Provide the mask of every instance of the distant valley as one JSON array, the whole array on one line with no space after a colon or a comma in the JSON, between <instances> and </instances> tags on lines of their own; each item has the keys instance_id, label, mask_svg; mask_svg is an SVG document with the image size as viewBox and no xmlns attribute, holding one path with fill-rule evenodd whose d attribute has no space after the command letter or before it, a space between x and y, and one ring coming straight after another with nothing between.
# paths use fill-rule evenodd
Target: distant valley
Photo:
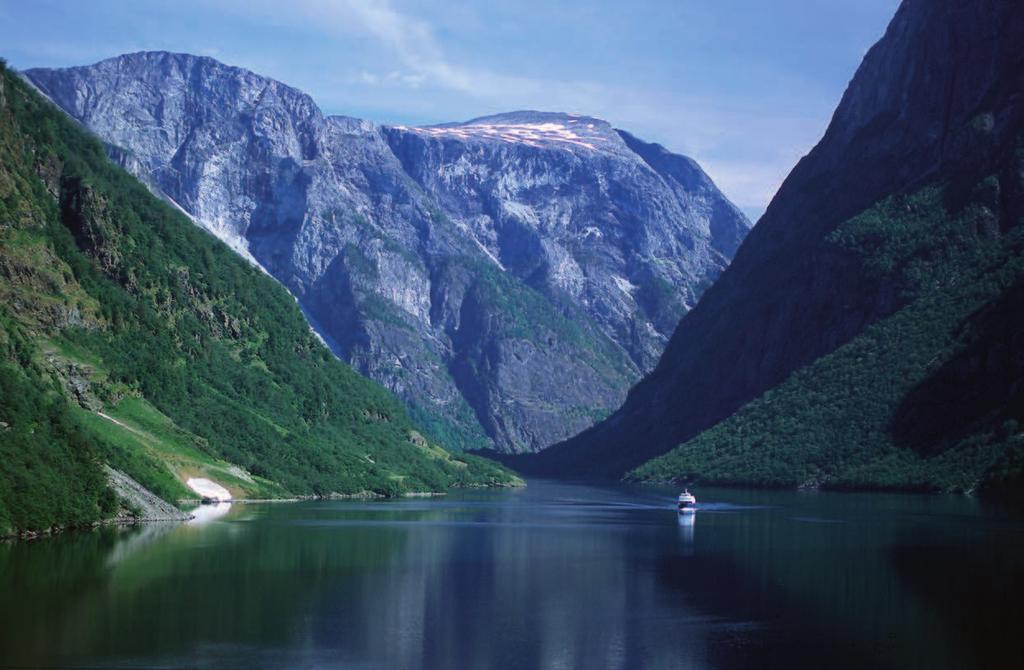
<instances>
[{"instance_id":1,"label":"distant valley","mask_svg":"<svg viewBox=\"0 0 1024 670\"><path fill-rule=\"evenodd\" d=\"M717 670L756 668L1024 668L1021 615L1024 598L1024 0L854 0L822 2L505 3L300 0L292 3L8 2L0 7L0 216L0 668L599 668ZM259 72L301 82L314 96Z\"/></svg>"},{"instance_id":2,"label":"distant valley","mask_svg":"<svg viewBox=\"0 0 1024 670\"><path fill-rule=\"evenodd\" d=\"M123 492L136 487L157 505L197 499L197 480L240 498L404 495L523 484L513 471L533 476L797 488L1019 494L1024 471L1024 54L1024 19L1010 3L907 0L853 77L820 143L796 165L754 229L695 162L589 116L526 110L433 126L389 126L323 113L309 96L280 82L200 56L146 51L75 68L3 71L0 93L0 533L145 517ZM492 454L508 467L465 452Z\"/></svg>"}]
</instances>

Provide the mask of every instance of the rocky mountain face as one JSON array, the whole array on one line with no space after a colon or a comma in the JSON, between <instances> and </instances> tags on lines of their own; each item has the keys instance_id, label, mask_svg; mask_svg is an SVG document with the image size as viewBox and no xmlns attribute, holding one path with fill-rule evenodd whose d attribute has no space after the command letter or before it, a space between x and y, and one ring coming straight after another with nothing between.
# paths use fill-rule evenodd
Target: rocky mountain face
<instances>
[{"instance_id":1,"label":"rocky mountain face","mask_svg":"<svg viewBox=\"0 0 1024 670\"><path fill-rule=\"evenodd\" d=\"M535 451L577 433L620 405L629 386L653 367L679 319L726 266L750 226L693 161L637 139L597 119L563 114L520 112L431 127L381 126L357 119L324 115L308 95L268 78L206 58L153 52L122 56L87 67L27 70L28 80L112 147L112 156L205 227L290 288L313 326L341 358L395 392L437 439L452 447L493 446L507 452Z\"/></svg>"},{"instance_id":2,"label":"rocky mountain face","mask_svg":"<svg viewBox=\"0 0 1024 670\"><path fill-rule=\"evenodd\" d=\"M827 372L833 389L858 382L881 383L881 367L845 374L881 352L910 354L924 315L955 314L954 306L924 310L902 330L892 327L893 340L870 347L852 340L889 319L918 299L939 300L972 282L1006 291L1014 276L969 274L1008 267L1020 255L1016 237L1024 207L1021 138L1024 85L1024 18L1019 3L1006 0L905 0L882 38L866 56L843 97L821 142L795 167L723 276L681 321L655 370L631 391L625 405L601 424L522 465L541 471L621 475L629 469L694 437L789 378L795 386L759 401L759 427L791 405L779 403L784 396L825 412L828 401L808 389ZM1001 408L1020 390L1019 361L1009 368L1013 383L1000 382L1000 394L973 393L990 383L989 365L961 361L961 390L944 395L975 397L999 396L974 415L1005 416ZM959 327L928 325L937 356L914 369L927 390L932 368L957 357L957 341L974 318L964 315ZM752 459L758 444L775 445L778 436L749 431L754 419L730 432L731 445L716 439L701 444L716 449L719 464L741 448ZM920 392L910 393L895 418L882 410L865 440L902 442L891 433L906 421L908 403L918 414L934 414ZM833 433L853 424L857 404L891 388L858 386ZM793 373L850 343L863 347L856 362L845 353L798 376ZM688 455L674 466L695 463ZM993 344L993 338L981 334L978 341ZM721 471L719 481L730 481L729 472ZM734 475L746 466L736 461Z\"/></svg>"}]
</instances>

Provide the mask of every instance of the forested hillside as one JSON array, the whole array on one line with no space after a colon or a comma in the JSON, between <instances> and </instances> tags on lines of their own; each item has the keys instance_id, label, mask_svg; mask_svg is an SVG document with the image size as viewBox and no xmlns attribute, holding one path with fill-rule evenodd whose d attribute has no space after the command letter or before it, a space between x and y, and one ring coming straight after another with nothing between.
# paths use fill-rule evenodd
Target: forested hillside
<instances>
[{"instance_id":1,"label":"forested hillside","mask_svg":"<svg viewBox=\"0 0 1024 670\"><path fill-rule=\"evenodd\" d=\"M425 441L391 394L335 359L309 329L294 299L280 286L107 160L103 146L4 67L0 75L0 301L0 531L88 523L113 513L120 504L107 487L102 465L109 462L169 501L193 496L181 483L187 476L204 475L222 482L238 496L441 491L449 486L510 483L515 477L485 459L452 455Z\"/></svg>"},{"instance_id":2,"label":"forested hillside","mask_svg":"<svg viewBox=\"0 0 1024 670\"><path fill-rule=\"evenodd\" d=\"M847 89L821 141L793 169L723 275L681 321L655 370L632 389L624 406L599 425L521 465L546 474L619 476L684 444L680 450L637 471L634 477L784 485L970 489L984 481L1013 480L1017 471L1021 388L1024 382L1017 303L1024 187L1021 139L1024 132L1024 15L1015 1L904 0L881 40L869 50Z\"/></svg>"},{"instance_id":3,"label":"forested hillside","mask_svg":"<svg viewBox=\"0 0 1024 670\"><path fill-rule=\"evenodd\" d=\"M842 225L829 236L828 243L859 254L869 275L895 284L908 304L831 354L792 375L786 382L745 406L738 413L672 451L630 473L630 479L654 481L675 480L757 485L971 491L980 488L1008 491L1019 486L1024 475L1024 354L1024 226L1019 216L1003 210L1000 204L1012 185L994 175L975 184L966 194L956 193L964 184L925 188L909 196L895 196ZM1019 147L1011 170L1003 174L1020 175L1024 153Z\"/></svg>"}]
</instances>

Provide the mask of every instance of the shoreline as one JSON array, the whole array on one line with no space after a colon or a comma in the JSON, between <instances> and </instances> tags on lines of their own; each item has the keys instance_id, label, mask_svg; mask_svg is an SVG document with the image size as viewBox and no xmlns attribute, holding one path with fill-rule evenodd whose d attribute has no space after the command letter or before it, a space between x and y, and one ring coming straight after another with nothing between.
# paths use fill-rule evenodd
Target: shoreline
<instances>
[{"instance_id":1,"label":"shoreline","mask_svg":"<svg viewBox=\"0 0 1024 670\"><path fill-rule=\"evenodd\" d=\"M778 484L780 485L687 480L677 479L667 479L659 480L647 479L639 480L621 479L619 483L641 486L687 486L772 491L783 491L815 493L886 494L927 496L937 496L952 495L972 498L1001 500L1000 496L986 496L984 491L979 491L976 485L967 490L957 489L947 490L922 486L891 487L871 486L830 486L826 483Z\"/></svg>"},{"instance_id":2,"label":"shoreline","mask_svg":"<svg viewBox=\"0 0 1024 670\"><path fill-rule=\"evenodd\" d=\"M117 516L77 526L55 526L44 530L34 531L18 531L6 534L0 534L0 542L29 541L50 538L70 532L94 530L105 526L112 527L126 527L156 523L181 523L193 520L195 515L182 509L182 505L212 506L224 503L231 504L243 504L291 503L315 501L344 500L391 500L425 498L438 498L448 496L448 491L439 492L433 491L406 492L398 496L390 496L370 491L364 491L350 494L333 493L323 496L313 495L270 498L236 498L206 502L199 499L186 498L177 500L175 506L181 515L161 517L135 517ZM451 487L452 489L481 490L491 489L524 488L526 484L524 479L521 484L513 485Z\"/></svg>"}]
</instances>

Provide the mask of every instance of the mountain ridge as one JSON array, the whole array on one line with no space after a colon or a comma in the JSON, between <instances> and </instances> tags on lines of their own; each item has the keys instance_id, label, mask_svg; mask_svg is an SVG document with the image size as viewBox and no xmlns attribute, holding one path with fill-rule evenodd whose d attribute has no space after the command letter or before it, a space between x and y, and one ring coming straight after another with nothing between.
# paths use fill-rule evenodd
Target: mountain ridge
<instances>
[{"instance_id":1,"label":"mountain ridge","mask_svg":"<svg viewBox=\"0 0 1024 670\"><path fill-rule=\"evenodd\" d=\"M291 291L338 355L400 396L437 439L454 448L494 446L503 451L533 451L581 430L622 402L627 387L653 365L675 323L720 272L750 224L700 169L666 176L630 148L624 136L600 120L567 114L521 111L420 128L382 125L342 116L325 116L307 94L264 77L202 57L146 51L66 70L27 70L25 75L73 117L130 156L122 162L188 212L202 226L247 253ZM572 390L544 382L550 368L581 380Z\"/></svg>"}]
</instances>

